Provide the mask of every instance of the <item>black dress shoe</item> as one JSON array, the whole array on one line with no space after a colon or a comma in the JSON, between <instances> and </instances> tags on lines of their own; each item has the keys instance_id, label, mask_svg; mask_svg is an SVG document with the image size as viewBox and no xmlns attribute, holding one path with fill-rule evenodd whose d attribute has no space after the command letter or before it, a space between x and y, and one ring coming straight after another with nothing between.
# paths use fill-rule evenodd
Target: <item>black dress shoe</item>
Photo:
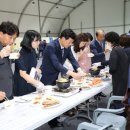
<instances>
[{"instance_id":1,"label":"black dress shoe","mask_svg":"<svg viewBox=\"0 0 130 130\"><path fill-rule=\"evenodd\" d=\"M73 108L73 109L70 110L64 113L64 115L71 117L75 115L77 111L77 110Z\"/></svg>"},{"instance_id":2,"label":"black dress shoe","mask_svg":"<svg viewBox=\"0 0 130 130\"><path fill-rule=\"evenodd\" d=\"M48 125L52 128L59 127L63 127L63 123L60 122L56 119L58 118L56 118L52 119L52 120L48 122Z\"/></svg>"},{"instance_id":3,"label":"black dress shoe","mask_svg":"<svg viewBox=\"0 0 130 130\"><path fill-rule=\"evenodd\" d=\"M106 95L105 94L101 92L100 94L99 92L99 96L102 97L106 97Z\"/></svg>"}]
</instances>

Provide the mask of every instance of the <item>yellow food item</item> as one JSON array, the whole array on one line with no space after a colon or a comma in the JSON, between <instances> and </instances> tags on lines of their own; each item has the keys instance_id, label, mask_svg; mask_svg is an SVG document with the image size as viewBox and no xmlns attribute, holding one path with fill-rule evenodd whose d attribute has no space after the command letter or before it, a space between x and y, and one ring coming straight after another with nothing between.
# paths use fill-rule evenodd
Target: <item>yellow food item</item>
<instances>
[{"instance_id":1,"label":"yellow food item","mask_svg":"<svg viewBox=\"0 0 130 130\"><path fill-rule=\"evenodd\" d=\"M98 69L97 66L93 66L90 68L94 71L96 71Z\"/></svg>"}]
</instances>

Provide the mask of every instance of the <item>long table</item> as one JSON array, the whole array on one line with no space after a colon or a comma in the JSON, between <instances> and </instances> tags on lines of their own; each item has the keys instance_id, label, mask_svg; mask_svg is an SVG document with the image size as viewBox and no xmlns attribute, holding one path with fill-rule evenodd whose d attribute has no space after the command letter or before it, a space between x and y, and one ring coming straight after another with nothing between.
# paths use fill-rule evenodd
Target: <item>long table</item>
<instances>
[{"instance_id":1,"label":"long table","mask_svg":"<svg viewBox=\"0 0 130 130\"><path fill-rule=\"evenodd\" d=\"M9 129L16 130L31 130L35 129L51 120L76 106L85 101L89 99L97 94L101 92L106 88L110 86L110 82L104 82L102 86L93 88L88 90L84 90L72 96L66 98L60 97L55 97L58 98L61 102L62 103L58 106L53 108L47 109L40 107L32 106L30 102L22 103L17 103L12 107L8 107L10 108L0 110L0 130L11 130ZM35 94L28 94L30 95L25 95L29 97L34 97Z\"/></svg>"}]
</instances>

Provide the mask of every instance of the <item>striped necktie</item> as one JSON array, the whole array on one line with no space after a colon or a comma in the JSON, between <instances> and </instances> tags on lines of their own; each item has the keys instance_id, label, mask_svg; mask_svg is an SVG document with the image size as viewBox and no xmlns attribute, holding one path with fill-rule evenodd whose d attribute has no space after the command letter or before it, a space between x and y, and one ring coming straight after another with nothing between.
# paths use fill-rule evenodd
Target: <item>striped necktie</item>
<instances>
[{"instance_id":1,"label":"striped necktie","mask_svg":"<svg viewBox=\"0 0 130 130\"><path fill-rule=\"evenodd\" d=\"M64 55L64 48L61 49L62 53L62 58Z\"/></svg>"}]
</instances>

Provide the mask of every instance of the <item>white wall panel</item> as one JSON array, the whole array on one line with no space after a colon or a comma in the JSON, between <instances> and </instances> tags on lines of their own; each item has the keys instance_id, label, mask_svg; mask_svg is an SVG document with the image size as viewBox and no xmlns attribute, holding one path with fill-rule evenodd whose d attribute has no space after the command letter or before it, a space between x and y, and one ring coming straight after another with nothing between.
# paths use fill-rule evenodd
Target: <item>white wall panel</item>
<instances>
[{"instance_id":1,"label":"white wall panel","mask_svg":"<svg viewBox=\"0 0 130 130\"><path fill-rule=\"evenodd\" d=\"M40 0L40 12L42 16L46 16L49 10L52 8L53 4L49 3L47 3L43 1L41 2Z\"/></svg>"},{"instance_id":2,"label":"white wall panel","mask_svg":"<svg viewBox=\"0 0 130 130\"><path fill-rule=\"evenodd\" d=\"M55 7L50 13L49 16L54 17L60 18L64 18L66 15L67 14L70 12L71 8L66 7L58 5L58 8Z\"/></svg>"},{"instance_id":3,"label":"white wall panel","mask_svg":"<svg viewBox=\"0 0 130 130\"><path fill-rule=\"evenodd\" d=\"M30 3L25 11L25 14L29 14L38 15L38 1L35 1L35 4L32 4L32 2Z\"/></svg>"},{"instance_id":4,"label":"white wall panel","mask_svg":"<svg viewBox=\"0 0 130 130\"><path fill-rule=\"evenodd\" d=\"M61 3L64 5L66 5L74 7L82 1L83 0L63 0Z\"/></svg>"},{"instance_id":5,"label":"white wall panel","mask_svg":"<svg viewBox=\"0 0 130 130\"><path fill-rule=\"evenodd\" d=\"M21 18L22 21L19 28L20 28L20 32L25 32L27 30L33 29L37 31L39 31L39 21L38 17L32 16L23 15L22 20Z\"/></svg>"},{"instance_id":6,"label":"white wall panel","mask_svg":"<svg viewBox=\"0 0 130 130\"><path fill-rule=\"evenodd\" d=\"M124 33L124 22L123 24L124 18L123 20L124 16L124 0L95 0L95 31L97 28L101 28L105 30L105 32L114 31L115 31L120 34ZM81 21L82 23L82 31L85 32L83 31L89 32L90 30L90 33L94 34L93 17L93 0L88 0L88 1L79 7L71 13L70 18L70 27L75 30L76 33L80 33L81 31ZM129 29L130 31L130 1L128 2L126 2L126 25L125 29L127 33ZM65 24L67 23L67 20L66 20L63 26L63 28L67 27L69 25Z\"/></svg>"},{"instance_id":7,"label":"white wall panel","mask_svg":"<svg viewBox=\"0 0 130 130\"><path fill-rule=\"evenodd\" d=\"M126 2L126 24L130 24L130 1L128 2Z\"/></svg>"},{"instance_id":8,"label":"white wall panel","mask_svg":"<svg viewBox=\"0 0 130 130\"><path fill-rule=\"evenodd\" d=\"M122 25L123 23L123 0L95 0L95 20L97 28L99 26L105 26L118 25Z\"/></svg>"},{"instance_id":9,"label":"white wall panel","mask_svg":"<svg viewBox=\"0 0 130 130\"><path fill-rule=\"evenodd\" d=\"M81 30L79 29L75 29L77 30L72 30L77 34L81 33Z\"/></svg>"},{"instance_id":10,"label":"white wall panel","mask_svg":"<svg viewBox=\"0 0 130 130\"><path fill-rule=\"evenodd\" d=\"M20 13L26 4L27 2L27 0L0 0L0 10L9 11L15 12L19 12Z\"/></svg>"},{"instance_id":11,"label":"white wall panel","mask_svg":"<svg viewBox=\"0 0 130 130\"><path fill-rule=\"evenodd\" d=\"M69 25L68 18L67 18L64 23L62 27L62 30L66 29L64 28L69 28Z\"/></svg>"},{"instance_id":12,"label":"white wall panel","mask_svg":"<svg viewBox=\"0 0 130 130\"><path fill-rule=\"evenodd\" d=\"M53 19L47 18L47 19L45 23L44 27L42 31L44 33L48 33L46 32L50 30L52 34L53 33L57 33L59 31L61 23L62 23L62 20L57 19Z\"/></svg>"},{"instance_id":13,"label":"white wall panel","mask_svg":"<svg viewBox=\"0 0 130 130\"><path fill-rule=\"evenodd\" d=\"M13 14L0 12L0 23L3 21L10 21L16 24L17 24L19 16L21 15L17 14Z\"/></svg>"},{"instance_id":14,"label":"white wall panel","mask_svg":"<svg viewBox=\"0 0 130 130\"><path fill-rule=\"evenodd\" d=\"M83 28L92 27L93 25L93 11L92 6L93 8L92 4L92 0L88 0L87 2L83 3L83 5L82 5L72 12L70 16L70 22L71 28L80 28L81 27L81 23L82 21L82 26Z\"/></svg>"},{"instance_id":15,"label":"white wall panel","mask_svg":"<svg viewBox=\"0 0 130 130\"><path fill-rule=\"evenodd\" d=\"M128 26L127 27L126 25L125 30L127 34L130 30L130 25Z\"/></svg>"},{"instance_id":16,"label":"white wall panel","mask_svg":"<svg viewBox=\"0 0 130 130\"><path fill-rule=\"evenodd\" d=\"M94 36L94 32L93 29L83 29L82 32L85 33L89 32L90 33Z\"/></svg>"},{"instance_id":17,"label":"white wall panel","mask_svg":"<svg viewBox=\"0 0 130 130\"><path fill-rule=\"evenodd\" d=\"M77 35L78 34L82 32L83 33L87 33L88 32L92 34L93 36L94 34L93 29L81 29L83 30L79 29L74 29L74 31Z\"/></svg>"}]
</instances>

